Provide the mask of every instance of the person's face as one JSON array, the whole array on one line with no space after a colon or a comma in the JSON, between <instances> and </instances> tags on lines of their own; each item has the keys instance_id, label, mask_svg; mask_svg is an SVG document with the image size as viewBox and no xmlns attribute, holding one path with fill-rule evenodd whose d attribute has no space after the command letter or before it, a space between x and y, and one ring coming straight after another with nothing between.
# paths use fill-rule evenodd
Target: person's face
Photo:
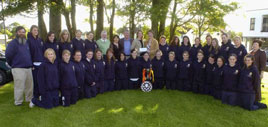
<instances>
[{"instance_id":1,"label":"person's face","mask_svg":"<svg viewBox=\"0 0 268 127\"><path fill-rule=\"evenodd\" d=\"M202 53L198 53L197 56L198 60L201 60L199 61L203 60L204 56Z\"/></svg>"},{"instance_id":2,"label":"person's face","mask_svg":"<svg viewBox=\"0 0 268 127\"><path fill-rule=\"evenodd\" d=\"M93 33L89 33L87 36L88 40L92 40L94 36L94 34Z\"/></svg>"},{"instance_id":3,"label":"person's face","mask_svg":"<svg viewBox=\"0 0 268 127\"><path fill-rule=\"evenodd\" d=\"M166 39L165 38L161 38L161 43L163 46L166 42Z\"/></svg>"},{"instance_id":4,"label":"person's face","mask_svg":"<svg viewBox=\"0 0 268 127\"><path fill-rule=\"evenodd\" d=\"M120 54L120 60L123 61L124 61L125 57L125 55L124 54Z\"/></svg>"},{"instance_id":5,"label":"person's face","mask_svg":"<svg viewBox=\"0 0 268 127\"><path fill-rule=\"evenodd\" d=\"M183 59L186 60L190 59L189 58L189 54L188 53L184 53L183 55Z\"/></svg>"},{"instance_id":6,"label":"person's face","mask_svg":"<svg viewBox=\"0 0 268 127\"><path fill-rule=\"evenodd\" d=\"M159 59L161 58L162 54L161 52L157 52L156 54L156 58Z\"/></svg>"},{"instance_id":7,"label":"person's face","mask_svg":"<svg viewBox=\"0 0 268 127\"><path fill-rule=\"evenodd\" d=\"M82 57L81 52L76 52L74 56L74 60L78 62L80 62Z\"/></svg>"},{"instance_id":8,"label":"person's face","mask_svg":"<svg viewBox=\"0 0 268 127\"><path fill-rule=\"evenodd\" d=\"M50 42L54 42L55 36L55 34L51 34L48 38Z\"/></svg>"},{"instance_id":9,"label":"person's face","mask_svg":"<svg viewBox=\"0 0 268 127\"><path fill-rule=\"evenodd\" d=\"M113 56L113 54L110 50L107 55L109 59L110 57L110 60Z\"/></svg>"},{"instance_id":10,"label":"person's face","mask_svg":"<svg viewBox=\"0 0 268 127\"><path fill-rule=\"evenodd\" d=\"M153 38L153 33L151 32L149 32L148 35L149 38Z\"/></svg>"},{"instance_id":11,"label":"person's face","mask_svg":"<svg viewBox=\"0 0 268 127\"><path fill-rule=\"evenodd\" d=\"M187 40L189 39L185 37L184 39L183 37L183 41L184 45L188 45L189 40Z\"/></svg>"},{"instance_id":12,"label":"person's face","mask_svg":"<svg viewBox=\"0 0 268 127\"><path fill-rule=\"evenodd\" d=\"M138 32L138 37L141 38L143 37L143 33L142 32Z\"/></svg>"},{"instance_id":13,"label":"person's face","mask_svg":"<svg viewBox=\"0 0 268 127\"><path fill-rule=\"evenodd\" d=\"M199 39L195 39L195 45L199 45L200 44L200 40Z\"/></svg>"},{"instance_id":14,"label":"person's face","mask_svg":"<svg viewBox=\"0 0 268 127\"><path fill-rule=\"evenodd\" d=\"M107 33L102 33L101 36L103 38L107 38Z\"/></svg>"},{"instance_id":15,"label":"person's face","mask_svg":"<svg viewBox=\"0 0 268 127\"><path fill-rule=\"evenodd\" d=\"M52 52L48 52L47 57L47 58L51 63L53 61L54 57L54 53Z\"/></svg>"},{"instance_id":16,"label":"person's face","mask_svg":"<svg viewBox=\"0 0 268 127\"><path fill-rule=\"evenodd\" d=\"M26 30L22 29L18 31L17 30L17 35L21 38L25 38L25 31Z\"/></svg>"},{"instance_id":17,"label":"person's face","mask_svg":"<svg viewBox=\"0 0 268 127\"><path fill-rule=\"evenodd\" d=\"M33 36L37 36L38 34L38 28L33 28L31 32Z\"/></svg>"},{"instance_id":18,"label":"person's face","mask_svg":"<svg viewBox=\"0 0 268 127\"><path fill-rule=\"evenodd\" d=\"M175 38L175 44L177 45L179 43L179 39L177 38Z\"/></svg>"},{"instance_id":19,"label":"person's face","mask_svg":"<svg viewBox=\"0 0 268 127\"><path fill-rule=\"evenodd\" d=\"M245 61L244 61L247 67L251 66L253 63L252 59L250 58L246 58Z\"/></svg>"},{"instance_id":20,"label":"person's face","mask_svg":"<svg viewBox=\"0 0 268 127\"><path fill-rule=\"evenodd\" d=\"M68 63L70 59L70 55L66 53L64 54L63 55L63 61L67 63Z\"/></svg>"},{"instance_id":21,"label":"person's face","mask_svg":"<svg viewBox=\"0 0 268 127\"><path fill-rule=\"evenodd\" d=\"M133 58L136 58L137 56L137 51L133 51L131 54Z\"/></svg>"},{"instance_id":22,"label":"person's face","mask_svg":"<svg viewBox=\"0 0 268 127\"><path fill-rule=\"evenodd\" d=\"M212 40L212 46L215 47L216 47L217 43L215 40Z\"/></svg>"},{"instance_id":23,"label":"person's face","mask_svg":"<svg viewBox=\"0 0 268 127\"><path fill-rule=\"evenodd\" d=\"M144 60L148 60L149 58L149 54L147 53L146 52L143 56Z\"/></svg>"},{"instance_id":24,"label":"person's face","mask_svg":"<svg viewBox=\"0 0 268 127\"><path fill-rule=\"evenodd\" d=\"M81 38L82 33L80 32L76 32L76 36L77 38Z\"/></svg>"},{"instance_id":25,"label":"person's face","mask_svg":"<svg viewBox=\"0 0 268 127\"><path fill-rule=\"evenodd\" d=\"M210 64L214 64L214 58L209 57L208 60L208 61Z\"/></svg>"},{"instance_id":26,"label":"person's face","mask_svg":"<svg viewBox=\"0 0 268 127\"><path fill-rule=\"evenodd\" d=\"M239 39L235 39L234 42L235 46L240 46L241 42Z\"/></svg>"},{"instance_id":27,"label":"person's face","mask_svg":"<svg viewBox=\"0 0 268 127\"><path fill-rule=\"evenodd\" d=\"M222 35L222 41L225 43L229 42L228 41L228 37L226 35Z\"/></svg>"},{"instance_id":28,"label":"person's face","mask_svg":"<svg viewBox=\"0 0 268 127\"><path fill-rule=\"evenodd\" d=\"M221 58L218 58L217 60L217 64L220 68L221 67L223 66L223 62Z\"/></svg>"},{"instance_id":29,"label":"person's face","mask_svg":"<svg viewBox=\"0 0 268 127\"><path fill-rule=\"evenodd\" d=\"M87 58L91 60L93 57L93 52L89 52L86 54Z\"/></svg>"},{"instance_id":30,"label":"person's face","mask_svg":"<svg viewBox=\"0 0 268 127\"><path fill-rule=\"evenodd\" d=\"M237 60L235 56L230 56L228 60L230 64L235 64Z\"/></svg>"},{"instance_id":31,"label":"person's face","mask_svg":"<svg viewBox=\"0 0 268 127\"><path fill-rule=\"evenodd\" d=\"M101 60L102 56L102 54L99 50L97 53L96 51L96 58L99 60Z\"/></svg>"},{"instance_id":32,"label":"person's face","mask_svg":"<svg viewBox=\"0 0 268 127\"><path fill-rule=\"evenodd\" d=\"M63 36L63 38L66 42L69 36L68 33L64 33Z\"/></svg>"},{"instance_id":33,"label":"person's face","mask_svg":"<svg viewBox=\"0 0 268 127\"><path fill-rule=\"evenodd\" d=\"M253 47L254 50L258 50L260 47L258 43L253 43L252 47Z\"/></svg>"},{"instance_id":34,"label":"person's face","mask_svg":"<svg viewBox=\"0 0 268 127\"><path fill-rule=\"evenodd\" d=\"M211 41L212 41L211 37L207 37L206 40L208 45L211 45Z\"/></svg>"},{"instance_id":35,"label":"person's face","mask_svg":"<svg viewBox=\"0 0 268 127\"><path fill-rule=\"evenodd\" d=\"M170 61L174 61L175 57L173 54L169 54L169 59Z\"/></svg>"},{"instance_id":36,"label":"person's face","mask_svg":"<svg viewBox=\"0 0 268 127\"><path fill-rule=\"evenodd\" d=\"M119 38L115 37L114 40L115 43L118 43L119 42Z\"/></svg>"},{"instance_id":37,"label":"person's face","mask_svg":"<svg viewBox=\"0 0 268 127\"><path fill-rule=\"evenodd\" d=\"M124 32L124 36L127 40L129 37L129 32L127 31Z\"/></svg>"}]
</instances>

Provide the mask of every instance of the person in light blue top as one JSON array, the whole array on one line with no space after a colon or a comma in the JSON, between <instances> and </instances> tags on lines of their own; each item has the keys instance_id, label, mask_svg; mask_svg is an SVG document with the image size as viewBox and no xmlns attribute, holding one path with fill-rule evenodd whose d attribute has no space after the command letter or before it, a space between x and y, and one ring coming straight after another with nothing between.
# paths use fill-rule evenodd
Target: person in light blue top
<instances>
[{"instance_id":1,"label":"person in light blue top","mask_svg":"<svg viewBox=\"0 0 268 127\"><path fill-rule=\"evenodd\" d=\"M129 34L129 30L125 30L124 33L124 38L120 39L119 44L122 46L123 50L126 55L126 56L130 56L131 52L131 46L133 41L134 40L129 37L130 35Z\"/></svg>"}]
</instances>

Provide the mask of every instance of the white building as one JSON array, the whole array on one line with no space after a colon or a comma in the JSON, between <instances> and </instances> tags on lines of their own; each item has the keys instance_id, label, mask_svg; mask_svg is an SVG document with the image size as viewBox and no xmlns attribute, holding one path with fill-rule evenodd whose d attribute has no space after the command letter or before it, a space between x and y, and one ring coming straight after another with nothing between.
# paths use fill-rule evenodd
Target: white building
<instances>
[{"instance_id":1,"label":"white building","mask_svg":"<svg viewBox=\"0 0 268 127\"><path fill-rule=\"evenodd\" d=\"M255 39L260 39L266 42L263 44L263 48L266 47L267 49L268 45L268 8L264 8L266 9L262 9L250 10L246 11L246 25L247 23L246 29L247 30L243 31L243 38L246 43L246 45L245 45L249 50L251 49L252 41Z\"/></svg>"}]
</instances>

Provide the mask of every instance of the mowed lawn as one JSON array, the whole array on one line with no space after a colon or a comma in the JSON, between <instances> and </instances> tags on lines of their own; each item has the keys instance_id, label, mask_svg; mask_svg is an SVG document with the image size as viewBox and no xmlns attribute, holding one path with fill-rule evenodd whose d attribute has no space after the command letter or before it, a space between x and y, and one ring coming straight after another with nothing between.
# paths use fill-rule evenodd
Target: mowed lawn
<instances>
[{"instance_id":1,"label":"mowed lawn","mask_svg":"<svg viewBox=\"0 0 268 127\"><path fill-rule=\"evenodd\" d=\"M85 126L96 127L181 127L195 126L202 127L230 127L234 126L249 127L268 127L268 110L248 111L236 106L235 107L222 104L221 101L213 99L214 98L206 95L200 95L189 92L174 91L166 90L154 90L149 93L145 93L138 90L119 91L102 94L92 99L85 99L80 101L75 105L65 108L61 106L50 110L43 109L36 107L32 109L28 108L28 103L24 103L23 106L13 106L13 83L9 83L0 88L0 127L7 127L11 126L18 127L31 127L35 126L44 127L69 127L76 126L81 127ZM262 90L263 92L263 102L268 104L268 86ZM266 74L264 84L268 85L268 78L268 74Z\"/></svg>"}]
</instances>

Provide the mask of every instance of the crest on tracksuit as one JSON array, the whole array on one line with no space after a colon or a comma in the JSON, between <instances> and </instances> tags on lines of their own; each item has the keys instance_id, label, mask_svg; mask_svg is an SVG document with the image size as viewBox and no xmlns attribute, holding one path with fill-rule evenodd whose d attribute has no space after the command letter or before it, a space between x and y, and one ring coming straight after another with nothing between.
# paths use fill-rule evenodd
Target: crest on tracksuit
<instances>
[{"instance_id":1,"label":"crest on tracksuit","mask_svg":"<svg viewBox=\"0 0 268 127\"><path fill-rule=\"evenodd\" d=\"M41 41L41 46L43 46L43 41Z\"/></svg>"},{"instance_id":2,"label":"crest on tracksuit","mask_svg":"<svg viewBox=\"0 0 268 127\"><path fill-rule=\"evenodd\" d=\"M190 66L190 64L186 64L188 65L185 67L189 68Z\"/></svg>"},{"instance_id":3,"label":"crest on tracksuit","mask_svg":"<svg viewBox=\"0 0 268 127\"><path fill-rule=\"evenodd\" d=\"M242 55L242 51L240 51L239 55L241 56Z\"/></svg>"},{"instance_id":4,"label":"crest on tracksuit","mask_svg":"<svg viewBox=\"0 0 268 127\"><path fill-rule=\"evenodd\" d=\"M162 62L162 68L164 66L164 62Z\"/></svg>"},{"instance_id":5,"label":"crest on tracksuit","mask_svg":"<svg viewBox=\"0 0 268 127\"><path fill-rule=\"evenodd\" d=\"M56 47L57 51L59 49L59 45L57 43Z\"/></svg>"},{"instance_id":6,"label":"crest on tracksuit","mask_svg":"<svg viewBox=\"0 0 268 127\"><path fill-rule=\"evenodd\" d=\"M234 74L237 75L239 71L240 70L236 70Z\"/></svg>"},{"instance_id":7,"label":"crest on tracksuit","mask_svg":"<svg viewBox=\"0 0 268 127\"><path fill-rule=\"evenodd\" d=\"M126 63L126 67L128 67L128 63Z\"/></svg>"},{"instance_id":8,"label":"crest on tracksuit","mask_svg":"<svg viewBox=\"0 0 268 127\"><path fill-rule=\"evenodd\" d=\"M94 63L93 66L94 70L96 67Z\"/></svg>"},{"instance_id":9,"label":"crest on tracksuit","mask_svg":"<svg viewBox=\"0 0 268 127\"><path fill-rule=\"evenodd\" d=\"M168 52L169 48L169 47L167 47L166 49Z\"/></svg>"},{"instance_id":10,"label":"crest on tracksuit","mask_svg":"<svg viewBox=\"0 0 268 127\"><path fill-rule=\"evenodd\" d=\"M95 43L95 48L97 48L97 45Z\"/></svg>"},{"instance_id":11,"label":"crest on tracksuit","mask_svg":"<svg viewBox=\"0 0 268 127\"><path fill-rule=\"evenodd\" d=\"M103 61L103 65L105 66L105 61Z\"/></svg>"},{"instance_id":12,"label":"crest on tracksuit","mask_svg":"<svg viewBox=\"0 0 268 127\"><path fill-rule=\"evenodd\" d=\"M177 70L177 64L176 64L174 66Z\"/></svg>"},{"instance_id":13,"label":"crest on tracksuit","mask_svg":"<svg viewBox=\"0 0 268 127\"><path fill-rule=\"evenodd\" d=\"M73 66L72 65L73 71L75 71L75 67Z\"/></svg>"},{"instance_id":14,"label":"crest on tracksuit","mask_svg":"<svg viewBox=\"0 0 268 127\"><path fill-rule=\"evenodd\" d=\"M85 48L85 43L82 43L84 48Z\"/></svg>"},{"instance_id":15,"label":"crest on tracksuit","mask_svg":"<svg viewBox=\"0 0 268 127\"><path fill-rule=\"evenodd\" d=\"M228 51L229 50L229 46L227 46L225 50Z\"/></svg>"},{"instance_id":16,"label":"crest on tracksuit","mask_svg":"<svg viewBox=\"0 0 268 127\"><path fill-rule=\"evenodd\" d=\"M150 68L152 68L152 64L150 64Z\"/></svg>"},{"instance_id":17,"label":"crest on tracksuit","mask_svg":"<svg viewBox=\"0 0 268 127\"><path fill-rule=\"evenodd\" d=\"M206 63L205 65L204 63L202 68L205 68L206 67Z\"/></svg>"},{"instance_id":18,"label":"crest on tracksuit","mask_svg":"<svg viewBox=\"0 0 268 127\"><path fill-rule=\"evenodd\" d=\"M215 71L215 67L213 67L212 71Z\"/></svg>"},{"instance_id":19,"label":"crest on tracksuit","mask_svg":"<svg viewBox=\"0 0 268 127\"><path fill-rule=\"evenodd\" d=\"M252 73L251 71L248 75L248 77L252 77Z\"/></svg>"},{"instance_id":20,"label":"crest on tracksuit","mask_svg":"<svg viewBox=\"0 0 268 127\"><path fill-rule=\"evenodd\" d=\"M73 44L70 44L70 47L73 48Z\"/></svg>"}]
</instances>

